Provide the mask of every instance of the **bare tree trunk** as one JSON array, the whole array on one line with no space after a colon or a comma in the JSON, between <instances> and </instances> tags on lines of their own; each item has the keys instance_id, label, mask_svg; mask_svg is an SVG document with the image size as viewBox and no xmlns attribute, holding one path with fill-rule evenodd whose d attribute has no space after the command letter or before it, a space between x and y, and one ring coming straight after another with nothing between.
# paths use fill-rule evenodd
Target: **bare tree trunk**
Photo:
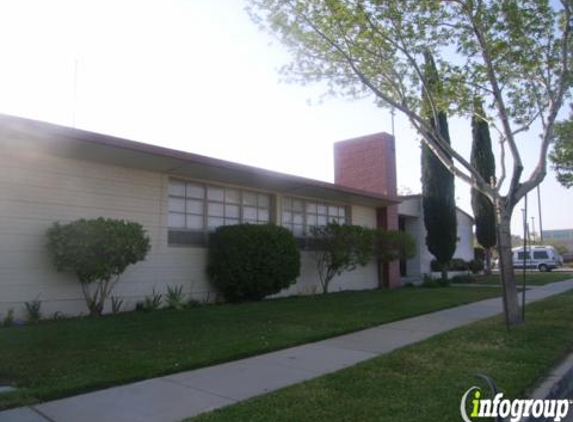
<instances>
[{"instance_id":1,"label":"bare tree trunk","mask_svg":"<svg viewBox=\"0 0 573 422\"><path fill-rule=\"evenodd\" d=\"M504 308L507 325L510 326L521 324L523 321L519 306L515 275L513 267L513 259L511 245L511 233L510 229L511 211L506 209L504 201L500 200L497 208L498 230L498 249L499 253L500 271L503 289Z\"/></svg>"}]
</instances>

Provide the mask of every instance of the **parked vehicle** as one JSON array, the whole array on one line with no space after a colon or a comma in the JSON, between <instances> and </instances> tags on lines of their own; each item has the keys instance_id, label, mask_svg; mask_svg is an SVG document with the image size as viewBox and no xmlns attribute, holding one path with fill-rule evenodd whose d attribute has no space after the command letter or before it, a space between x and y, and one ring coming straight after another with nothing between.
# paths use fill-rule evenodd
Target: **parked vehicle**
<instances>
[{"instance_id":1,"label":"parked vehicle","mask_svg":"<svg viewBox=\"0 0 573 422\"><path fill-rule=\"evenodd\" d=\"M525 259L525 268L530 268L537 269L542 272L550 271L563 265L563 261L562 258L553 246L549 246L533 245L526 250L522 247L512 249L513 255L513 264L514 268L523 268Z\"/></svg>"}]
</instances>

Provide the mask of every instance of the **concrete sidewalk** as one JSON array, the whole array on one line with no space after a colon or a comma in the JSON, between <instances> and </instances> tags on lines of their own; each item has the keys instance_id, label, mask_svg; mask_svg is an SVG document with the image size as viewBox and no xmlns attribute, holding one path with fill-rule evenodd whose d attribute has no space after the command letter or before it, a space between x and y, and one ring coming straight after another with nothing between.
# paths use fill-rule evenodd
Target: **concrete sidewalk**
<instances>
[{"instance_id":1,"label":"concrete sidewalk","mask_svg":"<svg viewBox=\"0 0 573 422\"><path fill-rule=\"evenodd\" d=\"M176 422L182 419L333 372L466 324L502 313L502 298L494 298L391 323L330 339L219 365L139 382L23 408L0 412L0 422ZM573 289L573 279L534 288L526 292L527 303L540 300Z\"/></svg>"}]
</instances>

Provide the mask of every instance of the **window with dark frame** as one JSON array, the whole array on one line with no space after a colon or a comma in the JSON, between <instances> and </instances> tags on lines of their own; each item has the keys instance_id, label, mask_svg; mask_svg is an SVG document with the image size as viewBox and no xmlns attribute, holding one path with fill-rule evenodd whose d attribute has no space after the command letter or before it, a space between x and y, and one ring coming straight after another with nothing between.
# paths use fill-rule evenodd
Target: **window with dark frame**
<instances>
[{"instance_id":1,"label":"window with dark frame","mask_svg":"<svg viewBox=\"0 0 573 422\"><path fill-rule=\"evenodd\" d=\"M282 201L282 225L290 230L296 238L304 238L310 234L310 229L314 226L323 226L333 221L342 224L347 224L347 206L330 204L291 197L285 197Z\"/></svg>"},{"instance_id":2,"label":"window with dark frame","mask_svg":"<svg viewBox=\"0 0 573 422\"><path fill-rule=\"evenodd\" d=\"M168 244L191 245L201 245L206 244L208 233L214 231L217 227L242 223L259 224L265 224L271 222L271 195L269 194L235 188L171 179L169 183L168 214L168 225L169 229Z\"/></svg>"}]
</instances>

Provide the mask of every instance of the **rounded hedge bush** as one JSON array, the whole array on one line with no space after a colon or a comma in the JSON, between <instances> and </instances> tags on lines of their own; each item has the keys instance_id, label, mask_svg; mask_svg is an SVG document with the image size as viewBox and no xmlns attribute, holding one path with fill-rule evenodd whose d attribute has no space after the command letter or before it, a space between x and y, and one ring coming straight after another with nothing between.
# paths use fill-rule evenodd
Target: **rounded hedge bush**
<instances>
[{"instance_id":1,"label":"rounded hedge bush","mask_svg":"<svg viewBox=\"0 0 573 422\"><path fill-rule=\"evenodd\" d=\"M273 225L260 225L243 224L219 227L210 237L209 242L208 274L211 281L218 291L230 302L236 302L248 300L260 300L269 295L276 293L294 283L300 274L300 253L293 235L286 228Z\"/></svg>"}]
</instances>

